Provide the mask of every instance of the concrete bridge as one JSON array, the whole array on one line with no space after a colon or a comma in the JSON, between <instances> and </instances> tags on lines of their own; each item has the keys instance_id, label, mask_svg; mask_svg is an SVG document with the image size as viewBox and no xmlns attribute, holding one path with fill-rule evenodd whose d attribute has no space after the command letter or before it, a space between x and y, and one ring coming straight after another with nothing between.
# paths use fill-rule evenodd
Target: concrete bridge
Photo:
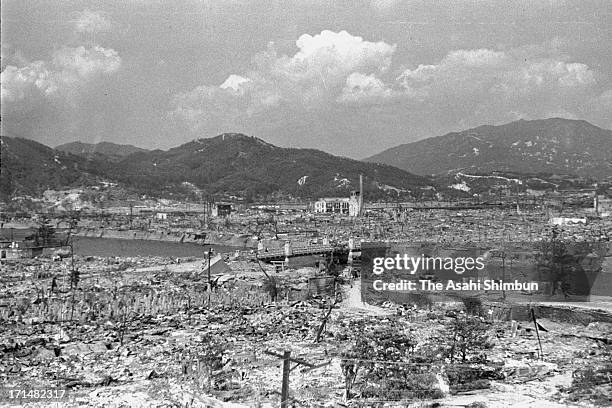
<instances>
[{"instance_id":1,"label":"concrete bridge","mask_svg":"<svg viewBox=\"0 0 612 408\"><path fill-rule=\"evenodd\" d=\"M257 250L257 258L263 261L269 262L287 260L294 257L313 255L329 255L333 254L341 257L346 256L351 252L355 252L360 251L360 242L355 243L351 240L348 244L300 244L300 242L286 242L283 249L275 249L266 251L262 250Z\"/></svg>"}]
</instances>

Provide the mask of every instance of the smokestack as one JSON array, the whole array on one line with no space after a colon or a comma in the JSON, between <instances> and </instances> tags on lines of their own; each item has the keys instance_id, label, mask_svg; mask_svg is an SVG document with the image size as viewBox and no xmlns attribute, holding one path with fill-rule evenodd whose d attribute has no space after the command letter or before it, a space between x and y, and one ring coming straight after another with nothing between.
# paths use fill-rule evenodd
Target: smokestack
<instances>
[{"instance_id":1,"label":"smokestack","mask_svg":"<svg viewBox=\"0 0 612 408\"><path fill-rule=\"evenodd\" d=\"M362 216L363 212L363 178L362 174L360 174L359 185L359 207L358 216Z\"/></svg>"}]
</instances>

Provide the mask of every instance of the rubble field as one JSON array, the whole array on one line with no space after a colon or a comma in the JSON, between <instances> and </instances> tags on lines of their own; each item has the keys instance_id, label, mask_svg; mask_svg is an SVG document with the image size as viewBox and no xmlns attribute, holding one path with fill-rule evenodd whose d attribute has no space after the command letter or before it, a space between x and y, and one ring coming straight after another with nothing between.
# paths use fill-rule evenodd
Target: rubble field
<instances>
[{"instance_id":1,"label":"rubble field","mask_svg":"<svg viewBox=\"0 0 612 408\"><path fill-rule=\"evenodd\" d=\"M468 315L462 303L436 304L425 307L387 304L377 307L359 303L359 283L339 279L336 297L305 297L309 279L321 272L309 267L278 272L271 266L244 260L228 260L229 272L212 275L214 285L210 289L207 273L200 259L74 257L78 274L71 273L72 260L33 259L3 264L0 285L0 382L6 388L66 388L68 396L56 402L1 400L0 404L29 406L104 407L277 407L281 397L283 352L291 351L289 407L411 406L416 407L452 406L479 407L514 406L552 407L575 406L608 406L612 404L612 324L597 321L582 325L540 318L537 333L532 322L497 321L485 312L482 316Z\"/></svg>"}]
</instances>

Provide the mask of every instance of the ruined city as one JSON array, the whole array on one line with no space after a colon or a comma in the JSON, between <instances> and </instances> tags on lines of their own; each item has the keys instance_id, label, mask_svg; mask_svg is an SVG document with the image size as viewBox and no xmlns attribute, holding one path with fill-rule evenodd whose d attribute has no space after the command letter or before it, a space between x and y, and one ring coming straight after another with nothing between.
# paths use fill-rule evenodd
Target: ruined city
<instances>
[{"instance_id":1,"label":"ruined city","mask_svg":"<svg viewBox=\"0 0 612 408\"><path fill-rule=\"evenodd\" d=\"M561 191L563 198L591 196L584 206L562 210L549 203L516 207L516 196L502 196L502 201L486 204L464 201L438 207L416 202L368 202L355 190L351 196L290 203L192 203L152 200L102 208L63 198L84 196L83 191L46 192L47 212L2 212L2 279L0 312L3 328L2 382L6 385L32 384L66 390L68 397L54 400L70 406L277 406L283 395L291 406L388 406L394 401L427 401L450 405L493 406L509 399L515 404L586 404L607 405L610 401L612 276L609 240L612 229L609 199L584 191ZM462 292L455 287L416 293L406 290L364 295L374 264L366 246L385 247L391 245L465 254L471 249L483 255L484 267L475 275L481 280L503 276L488 264L498 250L504 257L506 278L526 282L525 275L537 269L540 290L503 291L498 288ZM526 258L555 243L576 247L573 262L579 263L585 283L563 274L559 284L569 286L555 293L552 279L541 274L554 268L550 261ZM451 271L458 283L468 276Z\"/></svg>"},{"instance_id":2,"label":"ruined city","mask_svg":"<svg viewBox=\"0 0 612 408\"><path fill-rule=\"evenodd\" d=\"M78 2L2 0L2 111L0 143L0 407L365 408L601 407L612 406L612 141L611 11L594 1L541 2L497 1L232 2L212 1L159 2L83 0Z\"/></svg>"}]
</instances>

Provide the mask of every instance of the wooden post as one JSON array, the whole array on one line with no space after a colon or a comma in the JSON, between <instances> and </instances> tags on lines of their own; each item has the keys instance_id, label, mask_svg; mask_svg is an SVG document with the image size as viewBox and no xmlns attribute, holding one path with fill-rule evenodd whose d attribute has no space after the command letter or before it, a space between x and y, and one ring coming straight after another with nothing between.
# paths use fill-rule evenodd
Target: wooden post
<instances>
[{"instance_id":1,"label":"wooden post","mask_svg":"<svg viewBox=\"0 0 612 408\"><path fill-rule=\"evenodd\" d=\"M295 368L299 365L303 365L312 369L321 367L327 365L331 363L331 361L320 365L316 365L312 364L300 359L291 358L291 351L284 351L283 355L273 352L264 349L264 353L275 357L283 359L282 385L281 394L281 408L287 408L289 400L289 376L291 369L290 365L292 362L298 364L292 368Z\"/></svg>"},{"instance_id":2,"label":"wooden post","mask_svg":"<svg viewBox=\"0 0 612 408\"><path fill-rule=\"evenodd\" d=\"M212 288L211 281L211 249L209 246L208 253L208 308L210 308L211 298L211 292Z\"/></svg>"},{"instance_id":3,"label":"wooden post","mask_svg":"<svg viewBox=\"0 0 612 408\"><path fill-rule=\"evenodd\" d=\"M289 385L290 363L291 362L290 357L291 351L284 351L283 358L283 369L282 378L281 401L281 408L288 408L289 390Z\"/></svg>"},{"instance_id":4,"label":"wooden post","mask_svg":"<svg viewBox=\"0 0 612 408\"><path fill-rule=\"evenodd\" d=\"M541 342L540 338L539 333L538 325L536 319L534 310L532 307L531 312L532 317L534 324L536 333L538 341L540 354L540 359L543 360L543 354Z\"/></svg>"}]
</instances>

